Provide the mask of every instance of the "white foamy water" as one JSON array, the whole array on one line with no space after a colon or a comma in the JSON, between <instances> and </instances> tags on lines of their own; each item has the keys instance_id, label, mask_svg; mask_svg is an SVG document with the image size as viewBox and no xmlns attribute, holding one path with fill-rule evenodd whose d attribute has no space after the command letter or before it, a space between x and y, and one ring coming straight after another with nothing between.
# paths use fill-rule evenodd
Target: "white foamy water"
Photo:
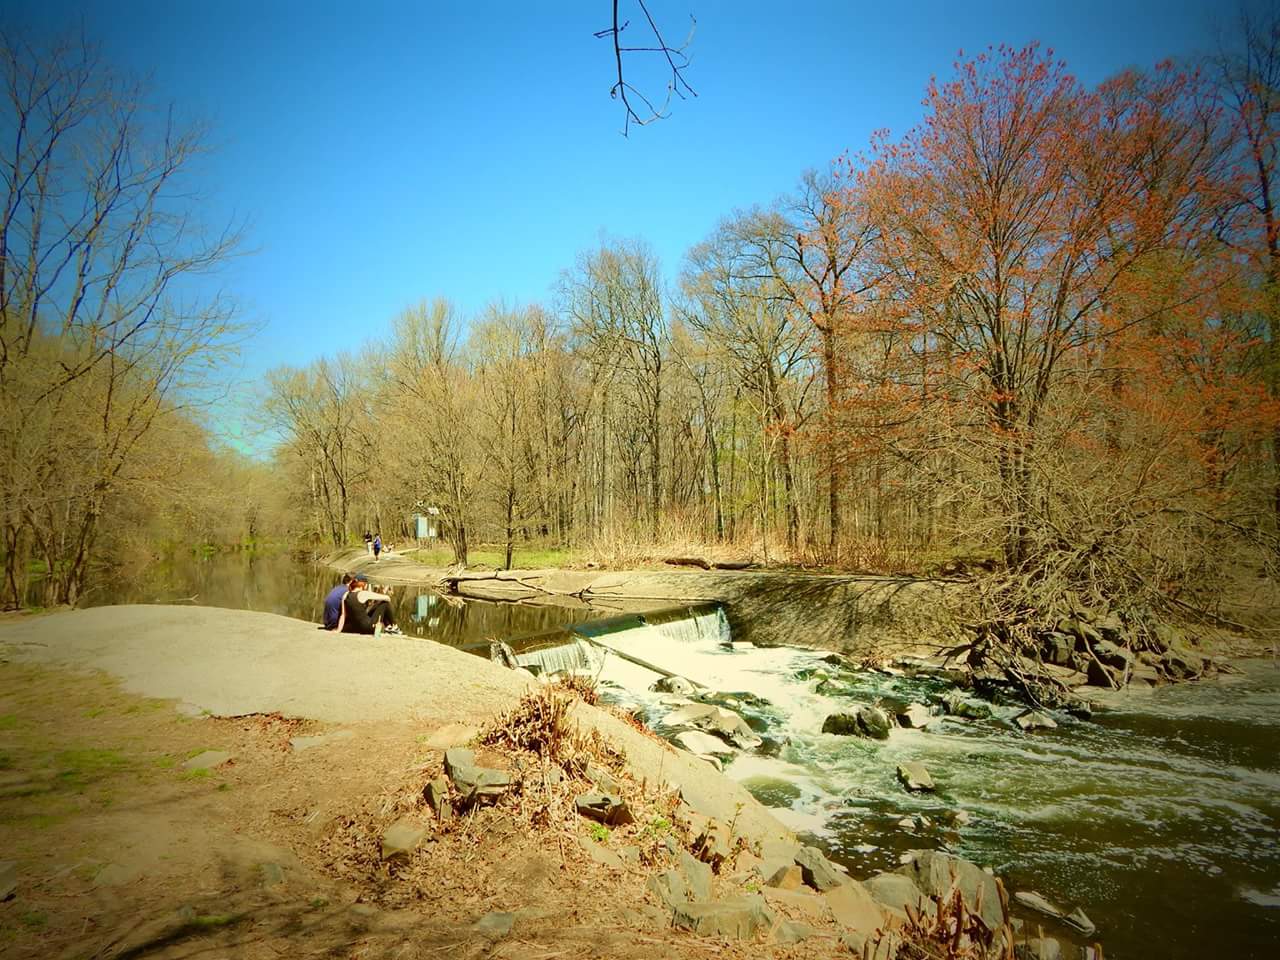
<instances>
[{"instance_id":1,"label":"white foamy water","mask_svg":"<svg viewBox=\"0 0 1280 960\"><path fill-rule=\"evenodd\" d=\"M1234 682L1163 687L1149 695L1113 698L1092 723L1059 716L1060 729L1026 734L1001 720L947 723L943 732L897 729L886 742L821 734L824 717L882 697L923 702L943 689L936 683L868 674L840 678L851 688L847 696L819 695L809 671L828 668L819 653L791 648L734 648L718 610L677 622L646 625L600 637L599 641L718 691L752 693L770 704L753 712L764 737L783 743L775 756L740 754L725 768L792 828L813 838L857 873L895 867L900 853L912 847L945 847L1004 873L1016 888L1030 887L1066 904L1080 904L1098 924L1108 956L1130 960L1151 955L1152 943L1164 957L1269 956L1280 933L1280 914L1270 902L1280 885L1280 757L1274 734L1280 722L1280 670L1262 663ZM648 690L658 674L606 653L599 673L617 701L642 709L658 729L671 700ZM924 761L939 786L936 794L909 794L895 781L898 762ZM899 820L926 817L931 825L905 830ZM958 829L947 826L960 809L972 819Z\"/></svg>"}]
</instances>

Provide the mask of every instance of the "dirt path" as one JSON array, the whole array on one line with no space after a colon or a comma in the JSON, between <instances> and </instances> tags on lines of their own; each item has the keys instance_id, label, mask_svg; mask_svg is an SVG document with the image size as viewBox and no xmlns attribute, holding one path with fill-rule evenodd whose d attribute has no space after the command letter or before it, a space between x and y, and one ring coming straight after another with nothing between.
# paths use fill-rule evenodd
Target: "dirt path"
<instances>
[{"instance_id":1,"label":"dirt path","mask_svg":"<svg viewBox=\"0 0 1280 960\"><path fill-rule=\"evenodd\" d=\"M848 953L830 916L820 923L786 903L774 904L777 919L805 920L813 928L802 945L702 939L674 928L648 884L669 854L672 826L659 783L677 786L690 805L727 823L743 838L784 838L786 832L744 790L706 765L602 712L580 704L574 716L627 756L623 791L637 812L637 823L602 831L574 813L571 798L542 827L524 799L436 823L423 805L423 784L442 773L442 750L520 699L527 682L487 662L435 644L392 638L359 641L325 634L309 625L265 614L186 607L120 607L0 621L0 850L0 900L9 875L14 894L0 903L0 952L7 957L278 957L282 956L705 957L709 950L730 957L833 956ZM379 839L391 823L408 816L429 836L406 862L384 861ZM735 897L760 888L760 878L727 865L714 879L716 897ZM513 915L511 932L500 936L475 924L494 910ZM220 765L186 769L191 759L212 750L231 755ZM481 761L510 769L513 757L481 754ZM642 861L618 859L629 850L643 851ZM564 797L590 787L566 782Z\"/></svg>"}]
</instances>

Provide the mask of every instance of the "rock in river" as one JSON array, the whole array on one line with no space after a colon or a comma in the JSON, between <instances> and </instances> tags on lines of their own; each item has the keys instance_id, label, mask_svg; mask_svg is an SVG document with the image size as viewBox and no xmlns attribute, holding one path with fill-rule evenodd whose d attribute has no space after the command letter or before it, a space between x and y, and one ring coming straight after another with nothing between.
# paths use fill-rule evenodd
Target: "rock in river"
<instances>
[{"instance_id":1,"label":"rock in river","mask_svg":"<svg viewBox=\"0 0 1280 960\"><path fill-rule=\"evenodd\" d=\"M714 756L733 756L738 752L734 747L717 737L697 731L686 731L676 735L675 740L681 747L696 755L705 757Z\"/></svg>"},{"instance_id":2,"label":"rock in river","mask_svg":"<svg viewBox=\"0 0 1280 960\"><path fill-rule=\"evenodd\" d=\"M1028 710L1015 717L1013 722L1025 732L1038 729L1055 729L1058 725L1054 719L1046 713L1040 711Z\"/></svg>"},{"instance_id":3,"label":"rock in river","mask_svg":"<svg viewBox=\"0 0 1280 960\"><path fill-rule=\"evenodd\" d=\"M692 682L682 677L675 676L661 678L652 685L651 690L658 692L673 693L685 696L690 696L697 690Z\"/></svg>"},{"instance_id":4,"label":"rock in river","mask_svg":"<svg viewBox=\"0 0 1280 960\"><path fill-rule=\"evenodd\" d=\"M992 714L990 705L982 701L965 697L959 690L952 690L943 697L942 702L947 714L952 716L976 720L989 719Z\"/></svg>"},{"instance_id":5,"label":"rock in river","mask_svg":"<svg viewBox=\"0 0 1280 960\"><path fill-rule=\"evenodd\" d=\"M839 713L829 715L824 722L821 732L849 736L860 736L883 740L888 737L891 724L887 715L877 707L860 706L853 714Z\"/></svg>"},{"instance_id":6,"label":"rock in river","mask_svg":"<svg viewBox=\"0 0 1280 960\"><path fill-rule=\"evenodd\" d=\"M897 777L908 791L919 792L930 792L935 789L935 785L926 767L918 761L908 761L897 766Z\"/></svg>"},{"instance_id":7,"label":"rock in river","mask_svg":"<svg viewBox=\"0 0 1280 960\"><path fill-rule=\"evenodd\" d=\"M922 704L912 703L901 710L896 714L896 718L901 727L918 729L923 727L931 720L931 714L928 708Z\"/></svg>"}]
</instances>

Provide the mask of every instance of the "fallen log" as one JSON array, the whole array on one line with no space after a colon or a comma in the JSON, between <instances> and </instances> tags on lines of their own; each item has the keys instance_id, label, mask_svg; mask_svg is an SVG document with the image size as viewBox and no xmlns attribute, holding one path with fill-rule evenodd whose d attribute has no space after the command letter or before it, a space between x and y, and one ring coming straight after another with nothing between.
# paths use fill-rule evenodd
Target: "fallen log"
<instances>
[{"instance_id":1,"label":"fallen log","mask_svg":"<svg viewBox=\"0 0 1280 960\"><path fill-rule=\"evenodd\" d=\"M672 557L664 558L663 562L670 565L681 566L695 566L708 571L711 567L710 562L706 559L701 557L683 556Z\"/></svg>"}]
</instances>

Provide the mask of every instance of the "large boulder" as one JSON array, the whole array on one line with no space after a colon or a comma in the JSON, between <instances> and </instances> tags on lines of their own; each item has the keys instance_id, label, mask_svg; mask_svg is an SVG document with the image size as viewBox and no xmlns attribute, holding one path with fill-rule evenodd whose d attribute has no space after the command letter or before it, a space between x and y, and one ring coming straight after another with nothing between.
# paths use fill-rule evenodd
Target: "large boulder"
<instances>
[{"instance_id":1,"label":"large boulder","mask_svg":"<svg viewBox=\"0 0 1280 960\"><path fill-rule=\"evenodd\" d=\"M1032 710L1028 710L1014 717L1013 721L1022 731L1027 732L1038 729L1055 729L1059 725L1047 712Z\"/></svg>"},{"instance_id":2,"label":"large boulder","mask_svg":"<svg viewBox=\"0 0 1280 960\"><path fill-rule=\"evenodd\" d=\"M748 896L740 899L724 901L697 901L673 905L672 924L677 927L687 929L700 936L721 936L731 939L752 939L761 931L767 931L773 927L774 916L760 896Z\"/></svg>"},{"instance_id":3,"label":"large boulder","mask_svg":"<svg viewBox=\"0 0 1280 960\"><path fill-rule=\"evenodd\" d=\"M848 713L834 713L825 718L821 732L844 736L859 736L860 732L856 715Z\"/></svg>"},{"instance_id":4,"label":"large boulder","mask_svg":"<svg viewBox=\"0 0 1280 960\"><path fill-rule=\"evenodd\" d=\"M880 905L860 882L849 880L826 891L825 896L835 919L842 927L868 934L872 933L885 925L885 917Z\"/></svg>"},{"instance_id":5,"label":"large boulder","mask_svg":"<svg viewBox=\"0 0 1280 960\"><path fill-rule=\"evenodd\" d=\"M676 735L674 739L681 747L698 756L733 756L738 752L735 748L719 738L699 731L685 731Z\"/></svg>"},{"instance_id":6,"label":"large boulder","mask_svg":"<svg viewBox=\"0 0 1280 960\"><path fill-rule=\"evenodd\" d=\"M866 880L863 884L868 892L880 905L898 913L905 914L909 906L913 911L932 916L936 909L933 901L926 897L911 878L897 873L881 873Z\"/></svg>"},{"instance_id":7,"label":"large boulder","mask_svg":"<svg viewBox=\"0 0 1280 960\"><path fill-rule=\"evenodd\" d=\"M897 872L910 878L925 895L942 899L950 895L953 889L959 889L968 909L978 915L989 930L997 930L1005 920L998 887L994 878L975 865L961 858L938 851L922 851L909 863L900 868Z\"/></svg>"},{"instance_id":8,"label":"large boulder","mask_svg":"<svg viewBox=\"0 0 1280 960\"><path fill-rule=\"evenodd\" d=\"M898 765L896 773L899 780L908 791L917 792L932 792L935 788L934 782L925 765L917 761L909 761Z\"/></svg>"},{"instance_id":9,"label":"large boulder","mask_svg":"<svg viewBox=\"0 0 1280 960\"><path fill-rule=\"evenodd\" d=\"M983 701L966 697L960 690L951 690L942 699L942 705L948 715L968 719L978 720L989 719L992 715L991 706Z\"/></svg>"},{"instance_id":10,"label":"large boulder","mask_svg":"<svg viewBox=\"0 0 1280 960\"><path fill-rule=\"evenodd\" d=\"M696 686L690 681L685 678L677 676L659 678L649 689L658 692L678 694L682 696L692 696L696 691Z\"/></svg>"},{"instance_id":11,"label":"large boulder","mask_svg":"<svg viewBox=\"0 0 1280 960\"><path fill-rule=\"evenodd\" d=\"M1109 640L1097 640L1091 646L1093 656L1107 666L1123 673L1128 671L1132 665L1133 655L1128 649Z\"/></svg>"},{"instance_id":12,"label":"large boulder","mask_svg":"<svg viewBox=\"0 0 1280 960\"><path fill-rule=\"evenodd\" d=\"M695 858L685 850L681 850L679 856L679 870L683 877L686 886L693 900L707 900L711 899L712 883L712 870L709 864Z\"/></svg>"},{"instance_id":13,"label":"large boulder","mask_svg":"<svg viewBox=\"0 0 1280 960\"><path fill-rule=\"evenodd\" d=\"M1071 618L1063 618L1056 624L1056 631L1070 636L1075 640L1077 649L1083 649L1086 645L1102 639L1102 635L1090 623L1083 619Z\"/></svg>"},{"instance_id":14,"label":"large boulder","mask_svg":"<svg viewBox=\"0 0 1280 960\"><path fill-rule=\"evenodd\" d=\"M1169 646L1160 659L1160 669L1170 680L1186 680L1195 679L1203 674L1205 667L1205 661L1203 657L1181 645Z\"/></svg>"},{"instance_id":15,"label":"large boulder","mask_svg":"<svg viewBox=\"0 0 1280 960\"><path fill-rule=\"evenodd\" d=\"M1127 631L1123 621L1118 614L1111 612L1094 620L1093 626L1104 640L1116 644L1124 644L1126 637Z\"/></svg>"},{"instance_id":16,"label":"large boulder","mask_svg":"<svg viewBox=\"0 0 1280 960\"><path fill-rule=\"evenodd\" d=\"M870 706L858 707L856 713L857 721L860 728L865 736L876 739L887 739L892 725L888 715L878 707Z\"/></svg>"},{"instance_id":17,"label":"large boulder","mask_svg":"<svg viewBox=\"0 0 1280 960\"><path fill-rule=\"evenodd\" d=\"M848 877L816 848L811 846L803 846L794 854L794 862L801 867L805 883L817 890L825 892L841 884L848 882Z\"/></svg>"},{"instance_id":18,"label":"large boulder","mask_svg":"<svg viewBox=\"0 0 1280 960\"><path fill-rule=\"evenodd\" d=\"M1112 689L1119 689L1123 684L1123 676L1121 672L1097 660L1090 658L1087 663L1087 685Z\"/></svg>"},{"instance_id":19,"label":"large boulder","mask_svg":"<svg viewBox=\"0 0 1280 960\"><path fill-rule=\"evenodd\" d=\"M1042 657L1045 662L1059 666L1070 666L1075 648L1075 641L1073 637L1058 631L1050 631L1043 639L1041 645Z\"/></svg>"},{"instance_id":20,"label":"large boulder","mask_svg":"<svg viewBox=\"0 0 1280 960\"><path fill-rule=\"evenodd\" d=\"M859 706L854 713L837 713L828 716L824 722L821 732L847 736L858 736L876 739L887 739L892 725L887 714L877 707Z\"/></svg>"}]
</instances>

